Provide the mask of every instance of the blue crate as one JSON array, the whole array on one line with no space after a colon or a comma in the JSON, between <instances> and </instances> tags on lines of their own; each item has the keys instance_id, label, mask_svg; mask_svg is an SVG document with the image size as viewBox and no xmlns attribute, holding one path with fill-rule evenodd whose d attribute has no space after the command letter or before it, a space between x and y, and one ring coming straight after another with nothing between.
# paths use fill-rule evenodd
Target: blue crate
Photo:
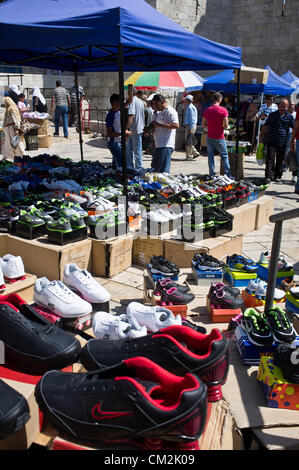
<instances>
[{"instance_id":1,"label":"blue crate","mask_svg":"<svg viewBox=\"0 0 299 470\"><path fill-rule=\"evenodd\" d=\"M292 313L299 314L299 308L297 308L295 304L291 302L286 298L285 307L286 310L290 313Z\"/></svg>"},{"instance_id":2,"label":"blue crate","mask_svg":"<svg viewBox=\"0 0 299 470\"><path fill-rule=\"evenodd\" d=\"M192 267L193 271L197 278L203 279L207 279L216 280L220 282L221 279L222 281L223 276L223 272L222 270L216 271L208 271L200 270L194 267Z\"/></svg>"}]
</instances>

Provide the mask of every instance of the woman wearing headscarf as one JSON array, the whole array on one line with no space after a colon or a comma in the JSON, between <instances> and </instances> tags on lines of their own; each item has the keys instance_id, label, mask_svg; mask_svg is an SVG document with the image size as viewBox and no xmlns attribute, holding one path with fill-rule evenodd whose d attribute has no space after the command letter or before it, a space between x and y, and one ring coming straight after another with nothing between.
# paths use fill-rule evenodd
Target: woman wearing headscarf
<instances>
[{"instance_id":1,"label":"woman wearing headscarf","mask_svg":"<svg viewBox=\"0 0 299 470\"><path fill-rule=\"evenodd\" d=\"M10 90L4 93L4 96L9 97L13 100L16 105L18 104L20 91L17 85L13 84L12 86L11 84Z\"/></svg>"},{"instance_id":2,"label":"woman wearing headscarf","mask_svg":"<svg viewBox=\"0 0 299 470\"><path fill-rule=\"evenodd\" d=\"M36 86L36 87L33 88L33 98L32 96L33 102L33 111L36 111L40 113L47 113L47 106L46 101L40 90L40 88Z\"/></svg>"},{"instance_id":3,"label":"woman wearing headscarf","mask_svg":"<svg viewBox=\"0 0 299 470\"><path fill-rule=\"evenodd\" d=\"M3 126L4 133L5 137L4 144L2 149L3 161L8 159L13 161L14 156L20 156L24 155L25 151L23 143L20 138L18 145L15 149L11 144L11 142L14 136L19 135L21 120L21 116L18 107L10 97L5 97L4 100L5 112Z\"/></svg>"}]
</instances>

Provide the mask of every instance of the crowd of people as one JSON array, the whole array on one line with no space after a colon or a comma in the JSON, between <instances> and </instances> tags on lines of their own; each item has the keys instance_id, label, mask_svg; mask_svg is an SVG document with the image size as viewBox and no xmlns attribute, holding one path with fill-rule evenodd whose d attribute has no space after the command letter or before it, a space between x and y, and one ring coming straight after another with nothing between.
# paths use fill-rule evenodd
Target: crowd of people
<instances>
[{"instance_id":1,"label":"crowd of people","mask_svg":"<svg viewBox=\"0 0 299 470\"><path fill-rule=\"evenodd\" d=\"M158 93L144 98L141 90L137 90L130 84L127 99L125 103L126 117L126 153L127 165L138 170L143 168L143 153L150 153L152 157L151 167L155 172L170 172L171 157L175 148L176 130L180 127L178 112L169 104L164 96ZM299 167L299 145L298 141L299 137L299 116L296 112L294 103L283 97L277 105L274 96L266 96L266 102L259 107L252 100L241 103L240 114L242 121L242 128L250 145L250 154L256 151L257 141L263 143L265 156L265 178L280 184L285 165L286 158L290 151L295 153ZM183 123L185 130L185 146L186 160L193 160L199 157L196 132L199 125L203 128L207 134L206 143L208 158L209 175L213 178L215 174L214 156L219 154L222 160L222 166L224 174L231 178L231 172L225 135L229 125L229 118L237 115L235 100L230 97L223 97L222 93L215 92L196 99L190 94L184 98L184 110ZM122 167L120 107L120 96L114 93L111 97L111 109L107 116L106 122L108 145L112 155L114 166ZM299 193L298 170L293 172L292 182L296 184L295 192Z\"/></svg>"}]
</instances>

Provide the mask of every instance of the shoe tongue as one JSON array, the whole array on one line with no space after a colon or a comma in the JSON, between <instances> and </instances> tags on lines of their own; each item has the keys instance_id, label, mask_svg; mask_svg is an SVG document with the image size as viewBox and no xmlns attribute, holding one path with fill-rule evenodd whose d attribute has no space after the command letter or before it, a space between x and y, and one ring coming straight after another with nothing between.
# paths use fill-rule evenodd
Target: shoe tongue
<instances>
[{"instance_id":1,"label":"shoe tongue","mask_svg":"<svg viewBox=\"0 0 299 470\"><path fill-rule=\"evenodd\" d=\"M156 382L144 380L137 378L133 379L142 386L149 395L150 395L154 388L158 387L156 386L160 387L160 384Z\"/></svg>"}]
</instances>

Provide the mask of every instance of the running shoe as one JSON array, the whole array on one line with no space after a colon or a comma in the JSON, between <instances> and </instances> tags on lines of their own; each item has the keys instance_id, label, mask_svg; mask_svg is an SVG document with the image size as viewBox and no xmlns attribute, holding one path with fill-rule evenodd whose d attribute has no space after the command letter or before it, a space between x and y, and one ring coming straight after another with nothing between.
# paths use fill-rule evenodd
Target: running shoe
<instances>
[{"instance_id":1,"label":"running shoe","mask_svg":"<svg viewBox=\"0 0 299 470\"><path fill-rule=\"evenodd\" d=\"M267 291L267 282L259 278L255 279L253 279L249 281L247 288L245 289L249 294L253 295L257 298L260 299L265 300ZM274 300L279 301L280 301L285 297L285 293L282 289L275 288L274 293Z\"/></svg>"},{"instance_id":2,"label":"running shoe","mask_svg":"<svg viewBox=\"0 0 299 470\"><path fill-rule=\"evenodd\" d=\"M146 326L139 324L134 317L130 317L124 314L119 316L110 314L104 311L100 311L95 314L92 320L92 325L94 334L96 338L101 339L109 340L113 340L143 337L147 335L147 330Z\"/></svg>"},{"instance_id":3,"label":"running shoe","mask_svg":"<svg viewBox=\"0 0 299 470\"><path fill-rule=\"evenodd\" d=\"M230 270L235 271L249 272L252 273L257 271L258 267L251 259L246 258L243 256L235 254L231 255L233 256L228 256L226 261L226 265Z\"/></svg>"},{"instance_id":4,"label":"running shoe","mask_svg":"<svg viewBox=\"0 0 299 470\"><path fill-rule=\"evenodd\" d=\"M83 229L81 228L86 228L86 226L85 222L83 218L76 214L77 215L72 215L69 219L70 224L72 229L74 230Z\"/></svg>"},{"instance_id":5,"label":"running shoe","mask_svg":"<svg viewBox=\"0 0 299 470\"><path fill-rule=\"evenodd\" d=\"M178 289L174 287L171 288L167 290L165 288L161 294L161 306L172 305L186 305L194 300L195 296L194 294L190 293L184 293Z\"/></svg>"},{"instance_id":6,"label":"running shoe","mask_svg":"<svg viewBox=\"0 0 299 470\"><path fill-rule=\"evenodd\" d=\"M0 398L1 396L0 405L0 440L8 437L14 434L24 426L29 421L30 417L30 413L29 406L26 400L23 395L22 395L13 388L0 379Z\"/></svg>"},{"instance_id":7,"label":"running shoe","mask_svg":"<svg viewBox=\"0 0 299 470\"><path fill-rule=\"evenodd\" d=\"M290 343L296 339L296 332L294 328L291 324L284 310L277 306L264 313L265 318L272 332L274 338L277 342L282 343Z\"/></svg>"},{"instance_id":8,"label":"running shoe","mask_svg":"<svg viewBox=\"0 0 299 470\"><path fill-rule=\"evenodd\" d=\"M67 332L52 324L29 305L17 294L0 295L0 340L4 343L5 351L5 365L26 373L40 375L53 368L58 369L68 366L77 361L81 349L80 342Z\"/></svg>"},{"instance_id":9,"label":"running shoe","mask_svg":"<svg viewBox=\"0 0 299 470\"><path fill-rule=\"evenodd\" d=\"M161 294L165 289L168 290L173 287L184 293L187 293L190 289L186 286L180 285L173 281L169 278L165 278L167 279L161 279L156 282L155 289L155 295L161 295Z\"/></svg>"},{"instance_id":10,"label":"running shoe","mask_svg":"<svg viewBox=\"0 0 299 470\"><path fill-rule=\"evenodd\" d=\"M152 274L155 274L167 276L175 276L179 274L179 269L176 264L170 261L162 256L152 256L152 257L148 266Z\"/></svg>"},{"instance_id":11,"label":"running shoe","mask_svg":"<svg viewBox=\"0 0 299 470\"><path fill-rule=\"evenodd\" d=\"M49 214L47 212L43 212L42 210L35 208L37 207L32 206L30 209L30 214L42 220L44 220L45 223L51 222L53 221L53 217Z\"/></svg>"},{"instance_id":12,"label":"running shoe","mask_svg":"<svg viewBox=\"0 0 299 470\"><path fill-rule=\"evenodd\" d=\"M241 326L246 332L248 336L249 341L254 344L258 346L267 346L272 345L274 340L272 332L264 316L253 308L247 308L243 314L243 317L241 321Z\"/></svg>"},{"instance_id":13,"label":"running shoe","mask_svg":"<svg viewBox=\"0 0 299 470\"><path fill-rule=\"evenodd\" d=\"M223 290L217 289L210 291L210 307L213 309L238 309L242 308L244 303L243 299L236 297L233 293L228 290L222 289Z\"/></svg>"},{"instance_id":14,"label":"running shoe","mask_svg":"<svg viewBox=\"0 0 299 470\"><path fill-rule=\"evenodd\" d=\"M208 294L208 298L211 298L211 294L215 291L220 292L224 291L222 290L229 292L233 297L237 297L240 296L241 293L239 289L224 284L220 282L218 283L212 283Z\"/></svg>"},{"instance_id":15,"label":"running shoe","mask_svg":"<svg viewBox=\"0 0 299 470\"><path fill-rule=\"evenodd\" d=\"M290 344L278 344L278 345L274 352L274 364L280 368L284 377L289 383L294 384L299 384L299 340L295 340Z\"/></svg>"},{"instance_id":16,"label":"running shoe","mask_svg":"<svg viewBox=\"0 0 299 470\"><path fill-rule=\"evenodd\" d=\"M128 444L138 443L142 446L146 446L146 438L151 439L168 440L177 445L193 444L198 447L197 441L205 427L207 411L207 388L194 374L188 373L183 377L177 377L145 357L134 357L113 365L107 369L86 373L67 373L56 371L51 371L45 374L36 386L35 393L36 401L47 420L61 433L81 442L85 441L94 446L123 441ZM96 340L108 345L116 341Z\"/></svg>"},{"instance_id":17,"label":"running shoe","mask_svg":"<svg viewBox=\"0 0 299 470\"><path fill-rule=\"evenodd\" d=\"M142 304L138 302L132 302L127 306L126 313L128 318L131 319L132 318L136 320L140 326L145 326L148 332L155 332L163 328L174 325L182 325L182 320L180 315L174 316L172 312L168 309L164 307L154 306L147 306Z\"/></svg>"},{"instance_id":18,"label":"running shoe","mask_svg":"<svg viewBox=\"0 0 299 470\"><path fill-rule=\"evenodd\" d=\"M70 220L64 218L60 218L60 219L54 221L47 224L47 230L51 232L69 233L73 230L71 225Z\"/></svg>"},{"instance_id":19,"label":"running shoe","mask_svg":"<svg viewBox=\"0 0 299 470\"><path fill-rule=\"evenodd\" d=\"M23 262L21 256L14 256L10 254L7 254L1 258L0 259L0 266L3 274L6 279L11 280L23 278L25 275L25 270Z\"/></svg>"},{"instance_id":20,"label":"running shoe","mask_svg":"<svg viewBox=\"0 0 299 470\"><path fill-rule=\"evenodd\" d=\"M193 258L191 262L192 266L199 270L210 271L208 270L214 271L218 271L222 269L226 265L221 261L220 261L212 256L204 253L196 253Z\"/></svg>"},{"instance_id":21,"label":"running shoe","mask_svg":"<svg viewBox=\"0 0 299 470\"><path fill-rule=\"evenodd\" d=\"M227 377L229 364L229 356L228 341L218 329L214 329L207 335L185 326L170 326L159 331L137 339L110 341L90 339L82 350L81 359L84 366L87 370L91 370L113 366L121 360L139 356L146 357L172 373L181 376L191 371L199 377L208 387L209 401L219 401L222 397L221 385L225 383Z\"/></svg>"},{"instance_id":22,"label":"running shoe","mask_svg":"<svg viewBox=\"0 0 299 470\"><path fill-rule=\"evenodd\" d=\"M18 223L26 226L34 228L36 227L40 227L45 225L45 221L39 217L32 214L21 209L19 219L18 218Z\"/></svg>"},{"instance_id":23,"label":"running shoe","mask_svg":"<svg viewBox=\"0 0 299 470\"><path fill-rule=\"evenodd\" d=\"M108 291L95 280L89 272L85 269L81 269L74 263L69 263L65 265L63 276L63 282L67 287L71 289L77 293L85 300L90 303L103 303L107 302L112 298Z\"/></svg>"}]
</instances>

